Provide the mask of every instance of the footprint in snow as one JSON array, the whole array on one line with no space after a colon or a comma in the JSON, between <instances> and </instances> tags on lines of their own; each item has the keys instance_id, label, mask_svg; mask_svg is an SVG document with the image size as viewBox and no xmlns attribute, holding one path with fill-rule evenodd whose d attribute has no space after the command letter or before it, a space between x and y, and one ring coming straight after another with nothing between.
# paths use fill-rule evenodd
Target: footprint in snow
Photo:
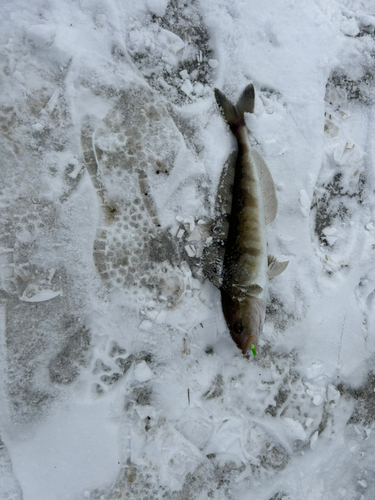
<instances>
[{"instance_id":1,"label":"footprint in snow","mask_svg":"<svg viewBox=\"0 0 375 500\"><path fill-rule=\"evenodd\" d=\"M113 340L101 350L100 354L94 356L89 367L92 396L96 397L104 395L107 391L124 377L128 373L131 368L135 368L134 380L131 384L133 391L132 396L135 402L139 404L150 404L145 402L146 393L149 389L141 384L154 376L150 367L153 361L153 355L144 351L129 354L126 349Z\"/></svg>"},{"instance_id":2,"label":"footprint in snow","mask_svg":"<svg viewBox=\"0 0 375 500\"><path fill-rule=\"evenodd\" d=\"M171 306L177 303L183 291L184 285L177 267L178 250L167 231L161 228L153 192L165 185L174 165L175 158L182 143L181 135L163 105L147 87L133 85L121 90L100 87L94 91L113 103L112 108L99 124L90 116L86 116L82 124L81 143L87 169L98 197L100 212L100 220L94 243L93 254L95 265L104 283L111 288L121 289L134 298L142 291L143 299L164 300Z\"/></svg>"},{"instance_id":3,"label":"footprint in snow","mask_svg":"<svg viewBox=\"0 0 375 500\"><path fill-rule=\"evenodd\" d=\"M310 215L312 240L316 253L322 261L326 273L331 274L343 269L351 267L353 257L358 255L363 241L364 227L364 218L366 211L364 202L366 195L366 174L363 151L366 146L366 138L363 136L363 144L359 144L352 140L350 131L351 113L355 119L357 110L354 103L348 104L346 95L342 89L335 84L335 79L331 78L327 83L325 99L326 103L325 120L325 144L322 167L315 188L311 204Z\"/></svg>"}]
</instances>

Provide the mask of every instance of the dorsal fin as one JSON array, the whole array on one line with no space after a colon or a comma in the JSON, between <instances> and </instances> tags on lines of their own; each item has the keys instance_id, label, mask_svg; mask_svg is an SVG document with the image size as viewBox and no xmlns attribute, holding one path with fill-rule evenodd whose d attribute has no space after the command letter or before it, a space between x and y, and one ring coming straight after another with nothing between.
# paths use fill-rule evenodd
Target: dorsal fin
<instances>
[{"instance_id":1,"label":"dorsal fin","mask_svg":"<svg viewBox=\"0 0 375 500\"><path fill-rule=\"evenodd\" d=\"M215 203L215 218L211 223L210 231L212 239L211 243L204 248L202 259L202 269L204 276L218 288L222 288L223 276L223 264L225 252L225 246L229 230L229 222L231 210L236 163L238 154L236 150L230 153L224 165L219 181Z\"/></svg>"},{"instance_id":2,"label":"dorsal fin","mask_svg":"<svg viewBox=\"0 0 375 500\"><path fill-rule=\"evenodd\" d=\"M218 217L222 214L226 214L229 216L231 213L231 209L234 183L236 167L238 153L235 149L229 155L224 165L220 178L217 191L217 196L215 202L215 213Z\"/></svg>"},{"instance_id":3,"label":"dorsal fin","mask_svg":"<svg viewBox=\"0 0 375 500\"><path fill-rule=\"evenodd\" d=\"M275 186L270 172L263 158L257 151L253 149L252 154L257 166L260 178L262 190L265 213L266 224L270 223L276 218L278 205L276 194Z\"/></svg>"}]
</instances>

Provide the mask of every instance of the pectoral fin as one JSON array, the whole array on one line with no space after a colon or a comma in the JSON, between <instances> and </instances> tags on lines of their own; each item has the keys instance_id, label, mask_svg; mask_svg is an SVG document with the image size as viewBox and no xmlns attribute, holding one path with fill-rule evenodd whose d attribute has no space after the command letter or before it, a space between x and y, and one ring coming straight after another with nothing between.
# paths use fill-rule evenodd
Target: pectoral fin
<instances>
[{"instance_id":1,"label":"pectoral fin","mask_svg":"<svg viewBox=\"0 0 375 500\"><path fill-rule=\"evenodd\" d=\"M279 275L285 270L289 263L289 261L279 262L277 261L275 257L274 257L270 255L268 257L268 268L267 272L269 280L270 280Z\"/></svg>"},{"instance_id":2,"label":"pectoral fin","mask_svg":"<svg viewBox=\"0 0 375 500\"><path fill-rule=\"evenodd\" d=\"M263 289L260 285L256 284L253 284L246 288L250 292L256 293L260 293L264 290Z\"/></svg>"},{"instance_id":3,"label":"pectoral fin","mask_svg":"<svg viewBox=\"0 0 375 500\"><path fill-rule=\"evenodd\" d=\"M257 166L260 178L265 212L266 225L270 223L276 218L277 212L278 204L275 187L272 176L264 160L260 154L256 150L252 150L252 154Z\"/></svg>"}]
</instances>

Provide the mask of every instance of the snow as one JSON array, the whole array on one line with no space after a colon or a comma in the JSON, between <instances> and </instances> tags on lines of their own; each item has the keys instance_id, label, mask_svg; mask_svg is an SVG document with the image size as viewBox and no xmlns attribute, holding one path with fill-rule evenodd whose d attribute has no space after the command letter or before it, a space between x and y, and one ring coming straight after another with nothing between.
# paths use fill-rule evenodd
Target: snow
<instances>
[{"instance_id":1,"label":"snow","mask_svg":"<svg viewBox=\"0 0 375 500\"><path fill-rule=\"evenodd\" d=\"M19 481L22 489L31 498L59 498L59 491L64 492L65 484L69 484L72 491L82 492L82 483L91 489L99 486L104 482L113 481L119 469L120 455L117 442L117 426L113 424L108 416L108 410L100 401L96 405L75 404L71 409L60 408L58 413L45 421L42 428L35 430L31 438L17 442L12 449L11 453L15 474ZM34 454L35 459L31 461L27 460L30 454ZM55 484L55 492L51 492L51 484Z\"/></svg>"},{"instance_id":2,"label":"snow","mask_svg":"<svg viewBox=\"0 0 375 500\"><path fill-rule=\"evenodd\" d=\"M145 382L149 380L154 377L153 373L150 369L145 361L142 361L136 365L134 369L134 378L139 382Z\"/></svg>"},{"instance_id":3,"label":"snow","mask_svg":"<svg viewBox=\"0 0 375 500\"><path fill-rule=\"evenodd\" d=\"M319 434L317 430L311 437L310 440L310 446L311 450L315 450L315 447L316 449Z\"/></svg>"},{"instance_id":4,"label":"snow","mask_svg":"<svg viewBox=\"0 0 375 500\"><path fill-rule=\"evenodd\" d=\"M150 11L151 12L157 16L162 17L164 16L168 3L168 0L147 0L146 5L147 3L147 6Z\"/></svg>"},{"instance_id":5,"label":"snow","mask_svg":"<svg viewBox=\"0 0 375 500\"><path fill-rule=\"evenodd\" d=\"M36 48L41 48L49 46L53 43L56 35L56 31L54 26L50 26L42 24L32 25L27 28L26 31L28 39Z\"/></svg>"},{"instance_id":6,"label":"snow","mask_svg":"<svg viewBox=\"0 0 375 500\"><path fill-rule=\"evenodd\" d=\"M371 0L251 1L107 0L100 2L15 1L2 4L0 16L1 91L0 256L0 498L31 500L125 499L132 498L274 500L373 499L375 495L374 371L375 341L375 209L374 200L375 108L374 101L375 6ZM201 275L202 254L213 241L210 231L221 170L236 144L215 103L212 89L218 87L234 102L247 84L254 83L256 95L254 114L245 116L251 143L266 160L275 181L279 205L277 219L267 227L269 253L290 263L286 271L271 281L265 326L257 355L243 356L230 338L221 310L220 292Z\"/></svg>"}]
</instances>

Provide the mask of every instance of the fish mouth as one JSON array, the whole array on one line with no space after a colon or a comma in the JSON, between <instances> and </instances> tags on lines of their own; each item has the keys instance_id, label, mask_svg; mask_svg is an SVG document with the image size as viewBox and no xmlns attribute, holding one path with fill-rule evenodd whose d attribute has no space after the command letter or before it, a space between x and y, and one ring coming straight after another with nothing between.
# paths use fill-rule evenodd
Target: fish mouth
<instances>
[{"instance_id":1,"label":"fish mouth","mask_svg":"<svg viewBox=\"0 0 375 500\"><path fill-rule=\"evenodd\" d=\"M257 343L252 337L252 335L250 335L246 340L241 349L243 354L246 354L251 344L254 344L256 350L258 348Z\"/></svg>"}]
</instances>

